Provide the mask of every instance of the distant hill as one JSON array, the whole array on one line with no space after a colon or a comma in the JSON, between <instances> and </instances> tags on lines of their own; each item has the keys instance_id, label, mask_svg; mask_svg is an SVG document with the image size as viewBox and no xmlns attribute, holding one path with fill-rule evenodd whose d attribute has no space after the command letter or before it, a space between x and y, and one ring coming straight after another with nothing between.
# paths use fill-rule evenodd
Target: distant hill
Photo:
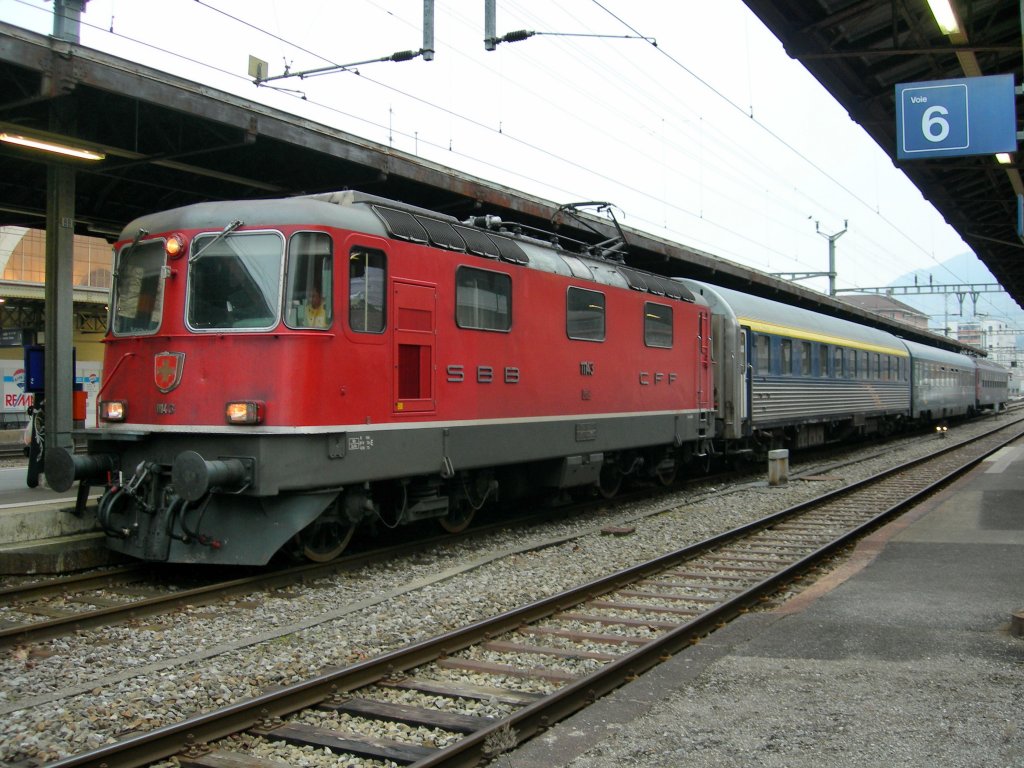
<instances>
[{"instance_id":1,"label":"distant hill","mask_svg":"<svg viewBox=\"0 0 1024 768\"><path fill-rule=\"evenodd\" d=\"M988 284L998 282L984 264L973 254L965 253L938 264L934 268L913 271L899 277L888 285L894 286L914 286L916 277L918 285L928 285L930 280L935 285L964 284ZM960 304L956 296L923 295L893 295L896 299L930 316L930 325L934 328L942 327L946 318L951 322L967 322L975 319L975 306L971 296L966 296L963 303L963 316L960 315ZM985 318L1002 320L1024 331L1024 312L1007 293L982 293L977 296L977 315Z\"/></svg>"}]
</instances>

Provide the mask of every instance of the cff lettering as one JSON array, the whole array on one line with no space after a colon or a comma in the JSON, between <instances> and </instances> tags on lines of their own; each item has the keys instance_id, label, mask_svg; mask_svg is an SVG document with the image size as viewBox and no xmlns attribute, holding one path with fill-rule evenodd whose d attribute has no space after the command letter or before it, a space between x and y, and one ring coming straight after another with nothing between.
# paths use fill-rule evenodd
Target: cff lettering
<instances>
[{"instance_id":1,"label":"cff lettering","mask_svg":"<svg viewBox=\"0 0 1024 768\"><path fill-rule=\"evenodd\" d=\"M672 372L668 373L658 372L650 373L642 370L639 374L639 382L641 386L648 386L652 384L658 385L664 383L673 384L678 377L676 373Z\"/></svg>"}]
</instances>

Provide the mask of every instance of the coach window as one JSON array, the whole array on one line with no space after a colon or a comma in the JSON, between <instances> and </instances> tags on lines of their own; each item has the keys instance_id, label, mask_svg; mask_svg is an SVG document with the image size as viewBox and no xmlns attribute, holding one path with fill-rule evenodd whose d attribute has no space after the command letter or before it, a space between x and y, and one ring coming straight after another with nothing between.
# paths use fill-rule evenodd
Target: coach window
<instances>
[{"instance_id":1,"label":"coach window","mask_svg":"<svg viewBox=\"0 0 1024 768\"><path fill-rule=\"evenodd\" d=\"M289 242L287 268L286 321L289 326L300 328L327 328L333 320L332 239L325 233L304 232L293 235Z\"/></svg>"},{"instance_id":2,"label":"coach window","mask_svg":"<svg viewBox=\"0 0 1024 768\"><path fill-rule=\"evenodd\" d=\"M508 274L467 267L459 267L456 274L456 323L460 328L507 332L511 327L511 301L512 295L511 278Z\"/></svg>"},{"instance_id":3,"label":"coach window","mask_svg":"<svg viewBox=\"0 0 1024 768\"><path fill-rule=\"evenodd\" d=\"M754 349L756 372L759 374L766 375L770 373L771 360L770 347L770 337L762 334L756 334L754 337Z\"/></svg>"},{"instance_id":4,"label":"coach window","mask_svg":"<svg viewBox=\"0 0 1024 768\"><path fill-rule=\"evenodd\" d=\"M673 342L673 315L672 308L668 306L646 302L644 306L644 335L645 345L649 347L672 348Z\"/></svg>"},{"instance_id":5,"label":"coach window","mask_svg":"<svg viewBox=\"0 0 1024 768\"><path fill-rule=\"evenodd\" d=\"M809 342L801 342L801 374L804 376L810 376L812 371L812 344Z\"/></svg>"},{"instance_id":6,"label":"coach window","mask_svg":"<svg viewBox=\"0 0 1024 768\"><path fill-rule=\"evenodd\" d=\"M382 333L386 324L386 290L386 256L382 251L366 248L354 248L350 254L349 263L349 324L353 331L367 333Z\"/></svg>"},{"instance_id":7,"label":"coach window","mask_svg":"<svg viewBox=\"0 0 1024 768\"><path fill-rule=\"evenodd\" d=\"M832 375L836 378L843 378L843 349L840 347L833 347L833 366Z\"/></svg>"},{"instance_id":8,"label":"coach window","mask_svg":"<svg viewBox=\"0 0 1024 768\"><path fill-rule=\"evenodd\" d=\"M829 373L828 367L829 357L829 347L825 344L821 344L817 346L818 353L819 377L828 377Z\"/></svg>"},{"instance_id":9,"label":"coach window","mask_svg":"<svg viewBox=\"0 0 1024 768\"><path fill-rule=\"evenodd\" d=\"M792 340L788 339L782 339L780 343L781 361L780 373L783 375L791 375L793 372L792 345Z\"/></svg>"},{"instance_id":10,"label":"coach window","mask_svg":"<svg viewBox=\"0 0 1024 768\"><path fill-rule=\"evenodd\" d=\"M569 338L578 340L601 341L605 340L605 295L599 292L570 287L567 293L566 327Z\"/></svg>"},{"instance_id":11,"label":"coach window","mask_svg":"<svg viewBox=\"0 0 1024 768\"><path fill-rule=\"evenodd\" d=\"M845 352L845 361L844 370L846 378L856 378L857 374L857 358L856 351L848 348Z\"/></svg>"},{"instance_id":12,"label":"coach window","mask_svg":"<svg viewBox=\"0 0 1024 768\"><path fill-rule=\"evenodd\" d=\"M873 357L873 377L877 380L881 379L881 369L880 354L874 352Z\"/></svg>"}]
</instances>

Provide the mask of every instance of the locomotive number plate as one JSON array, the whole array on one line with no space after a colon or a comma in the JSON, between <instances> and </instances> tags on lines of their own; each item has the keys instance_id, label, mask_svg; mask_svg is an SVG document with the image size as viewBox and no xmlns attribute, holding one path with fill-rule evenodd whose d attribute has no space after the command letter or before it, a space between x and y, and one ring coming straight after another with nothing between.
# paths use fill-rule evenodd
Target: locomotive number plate
<instances>
[{"instance_id":1,"label":"locomotive number plate","mask_svg":"<svg viewBox=\"0 0 1024 768\"><path fill-rule=\"evenodd\" d=\"M594 423L580 423L575 425L575 436L576 442L584 442L597 440L597 425Z\"/></svg>"}]
</instances>

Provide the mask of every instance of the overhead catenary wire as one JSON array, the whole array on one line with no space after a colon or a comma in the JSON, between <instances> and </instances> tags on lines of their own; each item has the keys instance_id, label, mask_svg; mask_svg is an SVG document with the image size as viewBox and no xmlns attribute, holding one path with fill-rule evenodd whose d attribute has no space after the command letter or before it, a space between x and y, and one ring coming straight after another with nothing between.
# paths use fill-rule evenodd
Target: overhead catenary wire
<instances>
[{"instance_id":1,"label":"overhead catenary wire","mask_svg":"<svg viewBox=\"0 0 1024 768\"><path fill-rule=\"evenodd\" d=\"M705 196L721 197L721 206L735 205L753 209L752 203L763 210L764 217L777 220L771 225L789 232L791 238L806 241L813 238L813 232L803 232L788 219L802 220L801 200L808 203L807 192L799 185L779 185L779 180L771 178L771 167L761 162L760 158L741 147L729 146L720 142L714 131L703 128L705 117L698 115L687 124L682 116L671 119L685 122L668 122L661 136L657 134L657 121L649 120L651 135L658 138L660 152L651 152L650 140L643 140L628 148L643 163L655 165L666 163L665 178L675 178L674 185L678 189L680 181L703 188ZM614 164L595 170L593 162L587 159L575 159L519 131L509 122L492 124L466 113L458 106L438 104L420 93L402 89L364 71L358 81L374 88L384 88L427 109L439 111L450 119L508 142L537 155L545 165L554 160L606 184L615 184L631 194L642 196L705 227L712 227L740 241L757 246L756 252L776 258L794 260L794 254L785 248L776 248L777 239L760 238L751 234L749 224L737 227L737 222L678 199L669 199L655 187L640 187L617 176ZM478 165L496 169L506 175L512 174L555 190L565 187L547 171L541 179L533 178L521 163L502 162L507 153L489 151L486 157L474 153L457 151L461 138L456 137L454 149L449 138L446 142L431 136L418 124L415 130L399 130L402 126L395 124L395 134L425 147L448 152L467 159ZM613 124L607 119L615 116L615 99L621 100L622 92L612 95L619 84L606 79L611 100L604 105L595 104L594 114L571 116L582 121L588 132L598 131L610 141L614 140ZM294 51L301 51L333 65L332 59L236 16L226 12L203 0L195 0L196 4L257 32L269 36ZM386 133L389 126L361 109L347 109L338 105L336 100L313 99L314 106ZM647 86L643 76L625 80L629 97L634 100L620 106L620 110L636 115L644 111L654 115L661 111L651 107L652 97L648 94L646 106L640 99L641 86ZM246 80L235 73L189 56L139 40L134 42L199 65L211 68L238 81ZM751 178L750 190L761 202L735 196L725 183L731 178L734 182L748 176L754 169L761 178ZM874 248L880 255L866 255L870 260L887 265L898 258L886 244L874 242ZM664 222L655 221L645 212L645 207L627 211L632 224L640 221L662 230ZM669 221L670 231L682 235L682 241L699 245L703 238ZM665 60L687 74L688 79L705 85L703 80L694 74L675 56L667 56ZM646 66L634 56L622 57L617 44L600 49L607 55L626 59L629 64ZM589 42L566 40L571 54L578 55L581 48L588 52L600 50L590 46ZM610 10L605 3L594 1L594 6L630 29L629 22ZM527 46L516 49L516 62L534 57L534 50ZM843 184L845 194L850 194L875 215L878 207L867 203ZM722 99L746 119L750 120L746 110L728 101L723 94ZM911 241L916 249L935 261L934 255L916 241ZM564 107L556 100L548 99L549 109L563 111ZM710 249L728 257L734 256L729 247ZM901 229L883 215L879 218L902 234ZM698 139L702 143L700 157L693 162ZM587 189L577 197L590 197L594 190ZM390 9L382 10L405 23ZM858 232L857 246L865 235ZM655 50L666 56L662 45ZM690 158L685 165L678 162L683 158ZM590 61L603 59L590 54ZM795 257L796 262L804 263L805 259ZM380 4L369 3L380 9ZM705 172L713 167L714 173Z\"/></svg>"}]
</instances>

